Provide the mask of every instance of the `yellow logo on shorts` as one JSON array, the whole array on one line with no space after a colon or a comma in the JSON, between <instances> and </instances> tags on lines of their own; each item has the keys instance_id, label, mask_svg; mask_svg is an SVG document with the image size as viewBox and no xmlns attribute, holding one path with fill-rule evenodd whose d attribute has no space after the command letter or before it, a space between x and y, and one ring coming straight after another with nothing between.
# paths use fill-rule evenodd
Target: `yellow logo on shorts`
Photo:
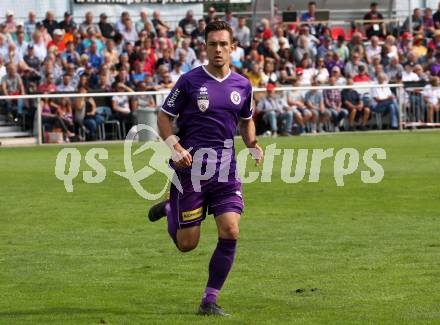
<instances>
[{"instance_id":1,"label":"yellow logo on shorts","mask_svg":"<svg viewBox=\"0 0 440 325\"><path fill-rule=\"evenodd\" d=\"M203 207L201 207L191 211L182 212L182 217L183 221L191 221L196 219L202 216L203 212Z\"/></svg>"}]
</instances>

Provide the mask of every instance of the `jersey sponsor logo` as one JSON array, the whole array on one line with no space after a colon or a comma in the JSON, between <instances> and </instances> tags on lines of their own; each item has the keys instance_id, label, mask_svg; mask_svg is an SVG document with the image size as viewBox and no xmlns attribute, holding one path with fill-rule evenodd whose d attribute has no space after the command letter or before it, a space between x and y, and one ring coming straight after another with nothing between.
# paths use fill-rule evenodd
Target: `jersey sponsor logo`
<instances>
[{"instance_id":1,"label":"jersey sponsor logo","mask_svg":"<svg viewBox=\"0 0 440 325\"><path fill-rule=\"evenodd\" d=\"M197 98L197 103L198 107L201 112L205 112L209 107L209 100L208 89L205 87L201 87L200 90L199 94Z\"/></svg>"},{"instance_id":2,"label":"jersey sponsor logo","mask_svg":"<svg viewBox=\"0 0 440 325\"><path fill-rule=\"evenodd\" d=\"M182 212L182 220L185 221L192 221L196 219L201 217L203 214L203 207L200 207L196 209L191 211Z\"/></svg>"},{"instance_id":3,"label":"jersey sponsor logo","mask_svg":"<svg viewBox=\"0 0 440 325\"><path fill-rule=\"evenodd\" d=\"M180 93L180 90L177 88L176 88L169 98L167 102L167 104L169 107L173 107L175 106L175 102Z\"/></svg>"},{"instance_id":4,"label":"jersey sponsor logo","mask_svg":"<svg viewBox=\"0 0 440 325\"><path fill-rule=\"evenodd\" d=\"M239 105L241 101L241 96L237 91L233 91L232 93L231 91L230 97L231 101L236 105Z\"/></svg>"}]
</instances>

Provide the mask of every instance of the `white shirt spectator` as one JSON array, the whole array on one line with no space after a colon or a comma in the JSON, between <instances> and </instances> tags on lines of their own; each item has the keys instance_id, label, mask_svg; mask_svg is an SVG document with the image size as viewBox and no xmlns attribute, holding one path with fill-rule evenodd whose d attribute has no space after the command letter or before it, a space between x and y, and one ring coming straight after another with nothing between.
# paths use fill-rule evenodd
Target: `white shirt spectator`
<instances>
[{"instance_id":1,"label":"white shirt spectator","mask_svg":"<svg viewBox=\"0 0 440 325\"><path fill-rule=\"evenodd\" d=\"M112 97L112 101L116 101L118 107L126 113L130 113L130 109L128 96L124 95L117 95L119 96L114 96Z\"/></svg>"},{"instance_id":2,"label":"white shirt spectator","mask_svg":"<svg viewBox=\"0 0 440 325\"><path fill-rule=\"evenodd\" d=\"M237 39L241 47L246 47L250 46L250 31L248 27L247 26L243 26L242 28L237 27L237 28L235 31L235 36Z\"/></svg>"},{"instance_id":3,"label":"white shirt spectator","mask_svg":"<svg viewBox=\"0 0 440 325\"><path fill-rule=\"evenodd\" d=\"M9 49L9 47L7 43L6 42L1 46L0 47L0 56L4 61L7 60Z\"/></svg>"},{"instance_id":4,"label":"white shirt spectator","mask_svg":"<svg viewBox=\"0 0 440 325\"><path fill-rule=\"evenodd\" d=\"M439 101L440 97L440 88L436 87L434 88L430 85L426 85L423 90L422 93L423 96L430 104L437 105Z\"/></svg>"},{"instance_id":5,"label":"white shirt spectator","mask_svg":"<svg viewBox=\"0 0 440 325\"><path fill-rule=\"evenodd\" d=\"M184 74L182 71L178 72L174 69L173 69L170 74L171 80L172 78L173 83L177 82L177 81L180 77L180 76Z\"/></svg>"},{"instance_id":6,"label":"white shirt spectator","mask_svg":"<svg viewBox=\"0 0 440 325\"><path fill-rule=\"evenodd\" d=\"M16 53L19 57L21 61L26 54L27 54L27 51L28 43L24 41L23 42L22 44L16 43Z\"/></svg>"},{"instance_id":7,"label":"white shirt spectator","mask_svg":"<svg viewBox=\"0 0 440 325\"><path fill-rule=\"evenodd\" d=\"M193 69L200 66L204 65L208 65L209 62L207 58L205 60L201 61L198 59L195 60L192 66Z\"/></svg>"},{"instance_id":8,"label":"white shirt spectator","mask_svg":"<svg viewBox=\"0 0 440 325\"><path fill-rule=\"evenodd\" d=\"M419 81L420 79L418 75L412 71L408 72L405 69L402 73L402 81L404 82Z\"/></svg>"},{"instance_id":9,"label":"white shirt spectator","mask_svg":"<svg viewBox=\"0 0 440 325\"><path fill-rule=\"evenodd\" d=\"M393 95L389 87L380 87L376 88L372 88L371 91L371 97L374 99L378 98L380 100L386 100L388 97L393 96Z\"/></svg>"},{"instance_id":10,"label":"white shirt spectator","mask_svg":"<svg viewBox=\"0 0 440 325\"><path fill-rule=\"evenodd\" d=\"M47 48L44 43L45 42L41 42L38 44L33 43L34 47L34 55L42 62L44 61L47 55Z\"/></svg>"},{"instance_id":11,"label":"white shirt spectator","mask_svg":"<svg viewBox=\"0 0 440 325\"><path fill-rule=\"evenodd\" d=\"M369 60L371 61L373 57L381 55L382 47L378 45L378 46L374 48L370 45L369 44L366 48L366 55L368 59Z\"/></svg>"},{"instance_id":12,"label":"white shirt spectator","mask_svg":"<svg viewBox=\"0 0 440 325\"><path fill-rule=\"evenodd\" d=\"M195 61L196 61L197 57L194 50L190 47L186 48L188 49L178 48L176 49L175 54L175 59L178 60L180 51L184 50L187 52L185 62L191 66L192 66Z\"/></svg>"},{"instance_id":13,"label":"white shirt spectator","mask_svg":"<svg viewBox=\"0 0 440 325\"><path fill-rule=\"evenodd\" d=\"M124 27L121 31L121 35L123 36L124 40L133 44L137 41L139 40L138 34L135 29L134 27L129 31L125 28Z\"/></svg>"}]
</instances>

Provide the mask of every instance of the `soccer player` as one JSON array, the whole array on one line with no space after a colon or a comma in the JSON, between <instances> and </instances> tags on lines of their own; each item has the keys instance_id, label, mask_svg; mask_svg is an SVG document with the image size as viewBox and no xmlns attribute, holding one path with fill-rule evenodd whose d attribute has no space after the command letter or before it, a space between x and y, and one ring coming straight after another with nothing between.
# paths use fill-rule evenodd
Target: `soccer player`
<instances>
[{"instance_id":1,"label":"soccer player","mask_svg":"<svg viewBox=\"0 0 440 325\"><path fill-rule=\"evenodd\" d=\"M165 140L173 138L172 121L177 117L177 126L179 130L171 149L175 158L170 162L182 186L183 194L171 183L170 198L151 207L148 216L152 222L166 216L168 223L168 232L179 250L185 252L193 250L199 242L201 222L205 219L207 213L213 214L218 230L218 242L209 264L209 275L207 285L197 314L228 316L217 304L217 297L233 264L239 232L239 220L244 208L240 182L236 177L236 165L233 140L238 125L244 142L248 148L252 148L253 157L258 165L264 155L257 142L254 123L252 119L252 88L250 82L244 77L230 70L230 55L236 46L232 43L233 35L231 27L225 21L213 21L206 26L205 38L209 63L205 66L200 66L181 76L165 101L158 116L158 126L161 137ZM192 182L200 173L202 164L206 169L209 162L214 168L213 177L201 180L199 188ZM202 150L214 152L217 157L212 165L213 157L199 154ZM225 166L227 161L231 162Z\"/></svg>"}]
</instances>

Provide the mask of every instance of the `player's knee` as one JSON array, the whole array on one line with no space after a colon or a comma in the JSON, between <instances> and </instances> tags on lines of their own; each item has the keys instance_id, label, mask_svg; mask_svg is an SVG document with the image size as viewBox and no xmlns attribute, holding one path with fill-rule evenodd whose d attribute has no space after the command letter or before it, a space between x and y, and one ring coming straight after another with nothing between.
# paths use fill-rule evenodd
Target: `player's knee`
<instances>
[{"instance_id":1,"label":"player's knee","mask_svg":"<svg viewBox=\"0 0 440 325\"><path fill-rule=\"evenodd\" d=\"M237 240L239 236L239 229L238 225L234 224L230 224L223 227L221 232L223 237L227 239L233 239Z\"/></svg>"},{"instance_id":2,"label":"player's knee","mask_svg":"<svg viewBox=\"0 0 440 325\"><path fill-rule=\"evenodd\" d=\"M185 240L182 241L177 243L177 248L178 248L180 252L187 252L191 251L197 247L198 243L197 241Z\"/></svg>"}]
</instances>

